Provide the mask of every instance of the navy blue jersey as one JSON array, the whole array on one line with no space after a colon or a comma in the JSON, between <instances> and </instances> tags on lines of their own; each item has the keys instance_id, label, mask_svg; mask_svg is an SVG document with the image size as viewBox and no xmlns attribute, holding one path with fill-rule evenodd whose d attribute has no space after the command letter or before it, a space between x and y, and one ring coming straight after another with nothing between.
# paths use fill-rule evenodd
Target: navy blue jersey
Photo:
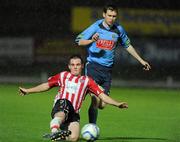
<instances>
[{"instance_id":1,"label":"navy blue jersey","mask_svg":"<svg viewBox=\"0 0 180 142\"><path fill-rule=\"evenodd\" d=\"M112 66L114 62L115 48L119 46L120 45L126 48L130 45L130 41L125 31L122 26L117 23L114 24L111 28L107 28L103 26L103 23L104 19L102 19L97 21L77 36L76 40L77 44L81 39L87 40L91 39L94 34L97 33L99 34L99 39L91 44L89 44L87 49L89 54L86 61L93 62L100 64L104 66L110 67Z\"/></svg>"}]
</instances>

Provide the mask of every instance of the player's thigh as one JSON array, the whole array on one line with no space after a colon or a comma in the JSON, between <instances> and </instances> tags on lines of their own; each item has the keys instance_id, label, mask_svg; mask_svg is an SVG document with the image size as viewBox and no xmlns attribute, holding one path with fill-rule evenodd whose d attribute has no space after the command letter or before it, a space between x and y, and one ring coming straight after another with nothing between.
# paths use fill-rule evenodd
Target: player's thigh
<instances>
[{"instance_id":1,"label":"player's thigh","mask_svg":"<svg viewBox=\"0 0 180 142\"><path fill-rule=\"evenodd\" d=\"M101 80L102 76L101 78L101 72L99 68L96 64L91 63L87 63L86 65L85 74L90 77L98 84L100 84Z\"/></svg>"},{"instance_id":2,"label":"player's thigh","mask_svg":"<svg viewBox=\"0 0 180 142\"><path fill-rule=\"evenodd\" d=\"M78 140L80 133L80 126L79 122L75 121L76 122L71 122L69 125L68 129L71 131L71 135L69 136L69 140L73 140L74 141Z\"/></svg>"}]
</instances>

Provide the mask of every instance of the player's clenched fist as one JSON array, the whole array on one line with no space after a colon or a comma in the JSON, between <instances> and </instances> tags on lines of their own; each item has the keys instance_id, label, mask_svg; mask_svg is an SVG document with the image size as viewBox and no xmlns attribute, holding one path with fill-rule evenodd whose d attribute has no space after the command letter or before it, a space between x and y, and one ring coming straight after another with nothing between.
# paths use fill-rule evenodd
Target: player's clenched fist
<instances>
[{"instance_id":1,"label":"player's clenched fist","mask_svg":"<svg viewBox=\"0 0 180 142\"><path fill-rule=\"evenodd\" d=\"M27 94L27 92L25 88L19 87L19 95L23 96Z\"/></svg>"},{"instance_id":2,"label":"player's clenched fist","mask_svg":"<svg viewBox=\"0 0 180 142\"><path fill-rule=\"evenodd\" d=\"M125 102L121 102L118 107L121 108L128 108L128 104Z\"/></svg>"},{"instance_id":3,"label":"player's clenched fist","mask_svg":"<svg viewBox=\"0 0 180 142\"><path fill-rule=\"evenodd\" d=\"M99 34L97 33L93 35L92 38L93 41L97 41L99 38Z\"/></svg>"}]
</instances>

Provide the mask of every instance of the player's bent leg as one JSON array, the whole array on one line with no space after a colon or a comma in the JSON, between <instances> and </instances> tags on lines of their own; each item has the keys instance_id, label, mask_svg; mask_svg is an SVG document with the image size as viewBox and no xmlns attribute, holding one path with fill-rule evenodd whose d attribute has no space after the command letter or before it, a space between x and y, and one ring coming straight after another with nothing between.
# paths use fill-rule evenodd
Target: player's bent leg
<instances>
[{"instance_id":1,"label":"player's bent leg","mask_svg":"<svg viewBox=\"0 0 180 142\"><path fill-rule=\"evenodd\" d=\"M80 126L79 122L71 122L69 125L68 129L71 131L71 135L68 135L70 136L66 139L69 141L73 141L72 142L78 141L80 133Z\"/></svg>"},{"instance_id":2,"label":"player's bent leg","mask_svg":"<svg viewBox=\"0 0 180 142\"><path fill-rule=\"evenodd\" d=\"M89 123L93 123L96 124L98 113L98 100L96 96L92 95L91 100L91 104L88 111L89 121Z\"/></svg>"},{"instance_id":3,"label":"player's bent leg","mask_svg":"<svg viewBox=\"0 0 180 142\"><path fill-rule=\"evenodd\" d=\"M63 112L57 112L56 114L55 112L54 118L51 120L50 125L51 132L54 133L58 131L61 124L64 120L65 118L65 113Z\"/></svg>"},{"instance_id":4,"label":"player's bent leg","mask_svg":"<svg viewBox=\"0 0 180 142\"><path fill-rule=\"evenodd\" d=\"M98 108L100 101L100 99L96 96L93 94L91 96L91 104L92 104L94 108Z\"/></svg>"},{"instance_id":5,"label":"player's bent leg","mask_svg":"<svg viewBox=\"0 0 180 142\"><path fill-rule=\"evenodd\" d=\"M107 104L97 97L95 96L94 95L92 99L93 105L94 108L104 109Z\"/></svg>"},{"instance_id":6,"label":"player's bent leg","mask_svg":"<svg viewBox=\"0 0 180 142\"><path fill-rule=\"evenodd\" d=\"M104 109L107 104L101 100L100 99L98 108L100 109Z\"/></svg>"}]
</instances>

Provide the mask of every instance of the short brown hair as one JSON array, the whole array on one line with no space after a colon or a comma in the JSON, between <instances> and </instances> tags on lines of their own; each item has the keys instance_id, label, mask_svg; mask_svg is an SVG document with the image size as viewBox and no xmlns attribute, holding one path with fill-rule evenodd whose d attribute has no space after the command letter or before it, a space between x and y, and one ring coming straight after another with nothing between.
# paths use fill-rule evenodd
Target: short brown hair
<instances>
[{"instance_id":1,"label":"short brown hair","mask_svg":"<svg viewBox=\"0 0 180 142\"><path fill-rule=\"evenodd\" d=\"M106 13L108 11L106 10L116 11L118 14L118 9L115 5L110 4L106 5L103 9L103 12Z\"/></svg>"},{"instance_id":2,"label":"short brown hair","mask_svg":"<svg viewBox=\"0 0 180 142\"><path fill-rule=\"evenodd\" d=\"M69 57L69 63L70 65L70 60L73 59L80 59L81 60L81 64L84 64L83 58L78 54L75 54Z\"/></svg>"}]
</instances>

